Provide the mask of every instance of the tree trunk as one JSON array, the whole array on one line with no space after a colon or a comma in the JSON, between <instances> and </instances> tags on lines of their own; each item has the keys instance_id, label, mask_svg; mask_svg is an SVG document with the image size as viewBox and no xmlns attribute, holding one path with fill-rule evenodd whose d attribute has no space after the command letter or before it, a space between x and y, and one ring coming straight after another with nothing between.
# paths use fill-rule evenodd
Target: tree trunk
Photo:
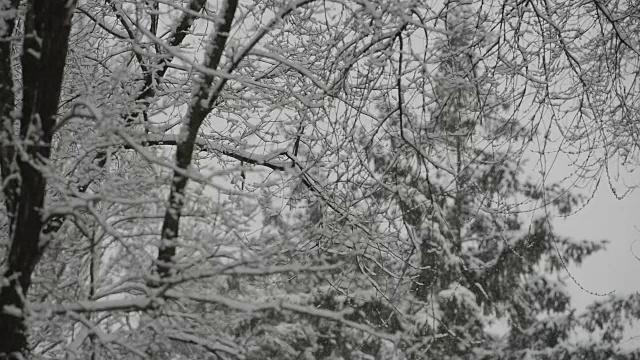
<instances>
[{"instance_id":1,"label":"tree trunk","mask_svg":"<svg viewBox=\"0 0 640 360\"><path fill-rule=\"evenodd\" d=\"M211 104L215 103L218 92L210 96L214 79L211 74L203 74L184 121L188 126L186 133L181 129L182 140L178 143L176 153L176 165L182 172L174 171L173 179L169 199L169 204L166 211L161 232L161 242L158 253L156 270L160 278L168 277L173 266L173 259L176 253L176 243L179 233L179 226L188 178L185 174L191 163L198 131L207 114L211 111ZM227 0L221 8L221 16L215 28L215 35L205 60L205 67L213 70L217 69L221 59L238 4L238 0Z\"/></svg>"},{"instance_id":2,"label":"tree trunk","mask_svg":"<svg viewBox=\"0 0 640 360\"><path fill-rule=\"evenodd\" d=\"M4 181L10 176L19 175L16 179L16 190L6 200L6 207L14 225L10 232L11 242L7 256L4 283L0 290L0 326L0 359L26 357L27 347L26 329L23 317L6 309L21 310L31 283L31 276L40 258L43 249L39 243L43 220L41 216L46 190L46 180L40 169L50 157L51 143L62 83L72 16L75 2L65 0L32 0L27 3L22 61L23 89L22 116L20 120L20 133L21 151L15 151L16 167L2 166ZM3 134L12 134L13 120L3 118ZM13 161L5 156L13 147L9 139L4 139L3 160ZM7 64L9 54L2 52L2 63ZM18 174L10 171L12 167Z\"/></svg>"}]
</instances>

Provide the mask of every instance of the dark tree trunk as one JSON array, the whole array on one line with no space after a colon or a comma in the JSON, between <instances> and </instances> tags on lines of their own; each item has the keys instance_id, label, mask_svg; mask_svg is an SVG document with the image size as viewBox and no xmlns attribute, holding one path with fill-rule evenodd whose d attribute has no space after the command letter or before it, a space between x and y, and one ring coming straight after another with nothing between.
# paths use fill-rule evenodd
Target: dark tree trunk
<instances>
[{"instance_id":1,"label":"dark tree trunk","mask_svg":"<svg viewBox=\"0 0 640 360\"><path fill-rule=\"evenodd\" d=\"M197 135L200 126L211 109L211 104L215 103L218 93L214 92L213 96L210 96L214 79L211 74L203 74L197 91L187 113L185 122L188 126L188 131L185 138L178 143L176 154L176 166L182 170L174 172L168 207L166 211L161 232L161 242L157 259L157 273L162 278L169 276L173 263L173 259L176 253L176 242L179 232L179 226L184 200L185 190L188 182L188 178L185 173L191 163ZM216 24L214 40L205 62L205 66L210 69L216 70L220 62L226 43L238 3L238 0L228 0L222 10L222 21Z\"/></svg>"},{"instance_id":2,"label":"dark tree trunk","mask_svg":"<svg viewBox=\"0 0 640 360\"><path fill-rule=\"evenodd\" d=\"M17 173L17 169L14 156L15 152L13 146L14 135L13 126L15 120L13 113L16 106L15 102L14 85L11 58L11 54L12 44L9 40L13 34L15 23L15 18L7 18L6 21L5 33L0 32L0 169L2 176L6 210L9 217L10 228L13 228L16 208L17 191L19 184L17 180L17 176L11 176ZM12 14L17 13L17 8L20 0L12 0L11 3L5 2L0 2L0 12Z\"/></svg>"},{"instance_id":3,"label":"dark tree trunk","mask_svg":"<svg viewBox=\"0 0 640 360\"><path fill-rule=\"evenodd\" d=\"M25 20L25 35L22 58L23 92L22 116L20 120L20 139L23 149L15 154L15 167L12 155L6 158L7 152L14 152L10 139L5 139L3 150L2 174L3 180L15 175L12 170L17 172L15 191L9 194L6 203L7 209L14 225L10 232L11 242L6 261L6 270L3 276L7 280L0 290L0 330L0 359L16 358L21 354L26 356L27 348L26 330L23 317L18 312L5 310L21 310L31 282L31 277L43 250L39 243L42 224L41 210L44 206L46 180L40 169L50 158L52 137L61 89L74 3L66 0L30 0ZM5 117L3 123L3 133L11 135L13 121ZM3 66L9 61L8 54L2 52Z\"/></svg>"}]
</instances>

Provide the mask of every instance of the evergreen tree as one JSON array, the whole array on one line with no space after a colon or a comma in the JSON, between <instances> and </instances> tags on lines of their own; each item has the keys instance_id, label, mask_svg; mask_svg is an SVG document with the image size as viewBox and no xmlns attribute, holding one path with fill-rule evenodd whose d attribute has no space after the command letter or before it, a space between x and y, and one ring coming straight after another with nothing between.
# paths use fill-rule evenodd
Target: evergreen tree
<instances>
[{"instance_id":1,"label":"evergreen tree","mask_svg":"<svg viewBox=\"0 0 640 360\"><path fill-rule=\"evenodd\" d=\"M478 49L486 46L482 37L485 33L475 22L478 18L471 3L450 1L444 14L445 34L434 46L438 47L439 63L432 79L433 100L426 116L411 111L412 104L404 103L384 128L384 134L372 141L366 129L361 129L359 141L367 157L353 173L360 173L356 188L345 187L342 193L344 204L356 204L363 192L371 195L365 206L352 205L350 212L358 222L327 206L322 209L327 224L345 224L337 230L314 226L307 228L304 236L314 238L320 252L335 254L357 253L337 275L343 279L319 278L313 284L331 284L317 287L308 301L320 309L352 311L348 318L374 326L382 333L396 335L396 341L381 339L361 331L330 322L305 322L306 329L314 329L316 344L307 344L315 358L374 359L637 359L640 352L620 349L624 322L637 317L638 302L635 297L610 299L593 305L584 313L579 313L572 305L566 286L570 278L569 267L581 264L585 258L605 248L606 241L576 240L558 235L552 227L552 217L570 215L583 200L560 185L532 179L525 160L515 156L509 144L525 140L535 130L517 124L513 118L505 116L506 100L491 87L491 77L474 58ZM386 97L379 106L380 113L392 113L395 101L401 101L416 88L406 87L397 98ZM596 340L582 341L583 334L594 334ZM368 224L370 232L363 231L355 224ZM503 334L496 333L496 327L507 327Z\"/></svg>"}]
</instances>

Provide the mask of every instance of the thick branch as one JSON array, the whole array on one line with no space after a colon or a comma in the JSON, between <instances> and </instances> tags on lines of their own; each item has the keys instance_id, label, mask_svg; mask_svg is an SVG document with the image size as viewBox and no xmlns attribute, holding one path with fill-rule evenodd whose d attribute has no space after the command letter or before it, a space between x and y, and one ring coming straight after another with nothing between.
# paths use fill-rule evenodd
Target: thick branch
<instances>
[{"instance_id":1,"label":"thick branch","mask_svg":"<svg viewBox=\"0 0 640 360\"><path fill-rule=\"evenodd\" d=\"M177 144L176 163L177 167L186 170L190 165L198 131L205 117L210 111L208 100L214 78L209 74L203 74L196 93L192 100L180 132L181 140ZM183 172L175 171L169 197L169 205L166 211L161 234L161 242L158 255L158 274L162 277L168 276L171 264L176 251L175 241L178 235L180 217L183 205L183 198L188 179ZM221 16L215 27L215 35L207 53L205 66L210 69L217 69L225 47L238 4L238 0L228 0L221 8Z\"/></svg>"},{"instance_id":2,"label":"thick branch","mask_svg":"<svg viewBox=\"0 0 640 360\"><path fill-rule=\"evenodd\" d=\"M628 39L629 37L625 34L623 32L619 27L616 20L612 15L606 5L602 4L599 0L592 0L597 9L601 10L600 11L611 25L616 35L620 42L626 46L636 54L640 56L640 51L631 44Z\"/></svg>"},{"instance_id":3,"label":"thick branch","mask_svg":"<svg viewBox=\"0 0 640 360\"><path fill-rule=\"evenodd\" d=\"M192 0L189 4L188 11L184 11L176 23L175 30L168 39L168 46L175 47L180 45L188 34L191 27L196 19L196 15L201 11L206 3L206 0ZM156 71L148 71L145 75L145 85L142 91L136 98L137 101L145 101L153 97L156 93L157 82L163 78L169 67L169 63L173 60L173 55L169 53L167 57L163 57L157 62L156 66L150 67ZM128 117L133 118L138 115L134 113Z\"/></svg>"},{"instance_id":4,"label":"thick branch","mask_svg":"<svg viewBox=\"0 0 640 360\"><path fill-rule=\"evenodd\" d=\"M264 166L273 170L280 171L284 171L286 168L286 164L272 161L278 157L286 155L287 151L286 149L280 149L272 152L266 155L260 155L260 156L236 149L228 148L222 145L212 143L201 137L197 137L195 141L195 148L202 151L215 152L235 159L251 165L257 165ZM156 136L152 135L145 138L145 144L148 146L160 146L164 145L173 146L178 145L178 141L175 135L162 135Z\"/></svg>"},{"instance_id":5,"label":"thick branch","mask_svg":"<svg viewBox=\"0 0 640 360\"><path fill-rule=\"evenodd\" d=\"M185 169L190 165L198 131L203 120L217 102L220 94L229 77L222 77L213 85L214 76L208 73L204 73L200 82L196 94L193 98L179 136L185 136L184 142L179 142L177 147L176 162L178 167ZM169 199L169 206L166 212L161 234L162 238L157 259L158 263L157 269L160 276L165 278L169 273L173 257L176 251L175 241L178 235L180 215L183 205L184 192L188 178L175 171ZM205 68L216 70L223 52L237 5L237 0L229 0L222 6L223 20L216 24L216 34L207 53ZM271 29L277 22L298 7L314 0L299 0L289 5L282 11L254 37L248 43L233 59L224 72L228 74L232 73L239 64L250 51Z\"/></svg>"}]
</instances>

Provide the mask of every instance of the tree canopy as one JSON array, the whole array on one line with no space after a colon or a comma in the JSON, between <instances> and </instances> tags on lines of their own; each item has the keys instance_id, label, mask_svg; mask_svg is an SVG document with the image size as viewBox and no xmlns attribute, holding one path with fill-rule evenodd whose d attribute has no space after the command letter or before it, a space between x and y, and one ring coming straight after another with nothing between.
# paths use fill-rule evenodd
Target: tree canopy
<instances>
[{"instance_id":1,"label":"tree canopy","mask_svg":"<svg viewBox=\"0 0 640 360\"><path fill-rule=\"evenodd\" d=\"M606 296L583 312L574 308L564 285L573 279L567 268L606 248L606 240L565 238L554 231L552 218L571 214L585 204L585 198L571 191L576 181L612 179L612 164L634 169L638 161L636 100L638 95L640 9L634 1L517 1L183 0L0 0L0 170L3 184L0 235L0 358L186 359L639 359L640 350L621 347L626 325L640 316L639 296ZM574 166L565 182L551 183L547 173L560 155Z\"/></svg>"}]
</instances>

